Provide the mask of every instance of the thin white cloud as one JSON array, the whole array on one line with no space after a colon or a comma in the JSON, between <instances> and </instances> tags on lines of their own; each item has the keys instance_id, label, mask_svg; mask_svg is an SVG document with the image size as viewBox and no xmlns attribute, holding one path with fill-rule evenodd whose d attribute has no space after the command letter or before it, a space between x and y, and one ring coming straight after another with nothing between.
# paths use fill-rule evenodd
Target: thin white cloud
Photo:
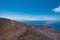
<instances>
[{"instance_id":1,"label":"thin white cloud","mask_svg":"<svg viewBox=\"0 0 60 40\"><path fill-rule=\"evenodd\" d=\"M4 18L6 18L14 20L20 20L25 21L23 20L29 21L40 20L59 20L56 18L44 17L36 18L24 17L12 16L7 16L9 17L5 16Z\"/></svg>"},{"instance_id":2,"label":"thin white cloud","mask_svg":"<svg viewBox=\"0 0 60 40\"><path fill-rule=\"evenodd\" d=\"M60 6L57 7L53 9L51 10L55 12L60 12Z\"/></svg>"},{"instance_id":3,"label":"thin white cloud","mask_svg":"<svg viewBox=\"0 0 60 40\"><path fill-rule=\"evenodd\" d=\"M39 18L22 18L22 20L34 21L35 20L59 20L57 18L53 18L47 17L41 17Z\"/></svg>"},{"instance_id":4,"label":"thin white cloud","mask_svg":"<svg viewBox=\"0 0 60 40\"><path fill-rule=\"evenodd\" d=\"M34 20L32 21L37 20L59 20L57 18L49 17L41 17L43 16L35 17L33 15L33 17L21 15L17 15L17 13L13 12L14 13L10 12L7 12L9 13L5 12L2 13L0 12L1 13L0 16L1 17L10 19L15 20L23 20L24 21L25 20L30 21Z\"/></svg>"},{"instance_id":5,"label":"thin white cloud","mask_svg":"<svg viewBox=\"0 0 60 40\"><path fill-rule=\"evenodd\" d=\"M41 19L46 20L56 20L57 18L48 17L44 17Z\"/></svg>"}]
</instances>

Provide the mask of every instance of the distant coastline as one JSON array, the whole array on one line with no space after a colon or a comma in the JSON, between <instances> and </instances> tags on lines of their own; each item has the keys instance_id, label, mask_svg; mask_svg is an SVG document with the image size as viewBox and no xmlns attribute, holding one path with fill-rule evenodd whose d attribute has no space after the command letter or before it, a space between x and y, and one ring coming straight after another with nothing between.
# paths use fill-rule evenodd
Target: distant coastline
<instances>
[{"instance_id":1,"label":"distant coastline","mask_svg":"<svg viewBox=\"0 0 60 40\"><path fill-rule=\"evenodd\" d=\"M20 22L27 24L36 25L47 25L58 31L60 31L60 21L55 20L51 20L47 21L48 20L44 20L36 21L38 20L32 21L28 21L24 20L26 21L17 21Z\"/></svg>"}]
</instances>

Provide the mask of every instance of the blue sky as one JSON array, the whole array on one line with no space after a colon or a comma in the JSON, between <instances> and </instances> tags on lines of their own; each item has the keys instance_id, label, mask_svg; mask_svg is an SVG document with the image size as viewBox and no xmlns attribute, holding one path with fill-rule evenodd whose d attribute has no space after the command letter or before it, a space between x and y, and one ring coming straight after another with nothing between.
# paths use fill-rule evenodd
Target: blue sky
<instances>
[{"instance_id":1,"label":"blue sky","mask_svg":"<svg viewBox=\"0 0 60 40\"><path fill-rule=\"evenodd\" d=\"M26 20L56 20L56 19L60 20L59 17L60 19L60 0L0 0L0 17L12 19L17 20L23 19Z\"/></svg>"}]
</instances>

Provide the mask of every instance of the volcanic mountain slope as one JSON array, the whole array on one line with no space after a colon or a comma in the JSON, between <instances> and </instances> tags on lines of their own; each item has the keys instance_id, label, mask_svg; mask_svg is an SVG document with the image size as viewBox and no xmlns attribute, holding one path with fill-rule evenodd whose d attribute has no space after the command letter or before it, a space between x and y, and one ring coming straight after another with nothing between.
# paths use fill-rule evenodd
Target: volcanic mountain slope
<instances>
[{"instance_id":1,"label":"volcanic mountain slope","mask_svg":"<svg viewBox=\"0 0 60 40\"><path fill-rule=\"evenodd\" d=\"M29 26L34 26L32 27L37 26L34 28L36 28L43 34L55 40L60 40L60 32L56 30L53 29L47 25L43 25L38 27L38 25L31 25Z\"/></svg>"},{"instance_id":2,"label":"volcanic mountain slope","mask_svg":"<svg viewBox=\"0 0 60 40\"><path fill-rule=\"evenodd\" d=\"M3 18L0 18L0 40L53 40L53 39L49 37L44 34L43 35L40 31L33 27L32 26L21 23L17 22L16 21Z\"/></svg>"},{"instance_id":3,"label":"volcanic mountain slope","mask_svg":"<svg viewBox=\"0 0 60 40\"><path fill-rule=\"evenodd\" d=\"M60 40L60 32L57 31L47 26L44 26L41 30L40 28L40 32L45 35L55 40Z\"/></svg>"}]
</instances>

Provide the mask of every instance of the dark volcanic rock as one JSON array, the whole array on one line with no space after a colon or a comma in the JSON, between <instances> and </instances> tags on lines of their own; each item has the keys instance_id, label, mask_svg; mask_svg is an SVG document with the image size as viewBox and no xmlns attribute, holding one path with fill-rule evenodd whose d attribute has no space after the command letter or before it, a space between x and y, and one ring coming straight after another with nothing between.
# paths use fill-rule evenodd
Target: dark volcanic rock
<instances>
[{"instance_id":1,"label":"dark volcanic rock","mask_svg":"<svg viewBox=\"0 0 60 40\"><path fill-rule=\"evenodd\" d=\"M0 28L2 26L9 21L11 20L8 19L0 18Z\"/></svg>"},{"instance_id":2,"label":"dark volcanic rock","mask_svg":"<svg viewBox=\"0 0 60 40\"><path fill-rule=\"evenodd\" d=\"M43 34L38 30L35 28L28 25L17 22L13 20L6 19L2 18L0 18L0 40L53 40L53 39Z\"/></svg>"}]
</instances>

